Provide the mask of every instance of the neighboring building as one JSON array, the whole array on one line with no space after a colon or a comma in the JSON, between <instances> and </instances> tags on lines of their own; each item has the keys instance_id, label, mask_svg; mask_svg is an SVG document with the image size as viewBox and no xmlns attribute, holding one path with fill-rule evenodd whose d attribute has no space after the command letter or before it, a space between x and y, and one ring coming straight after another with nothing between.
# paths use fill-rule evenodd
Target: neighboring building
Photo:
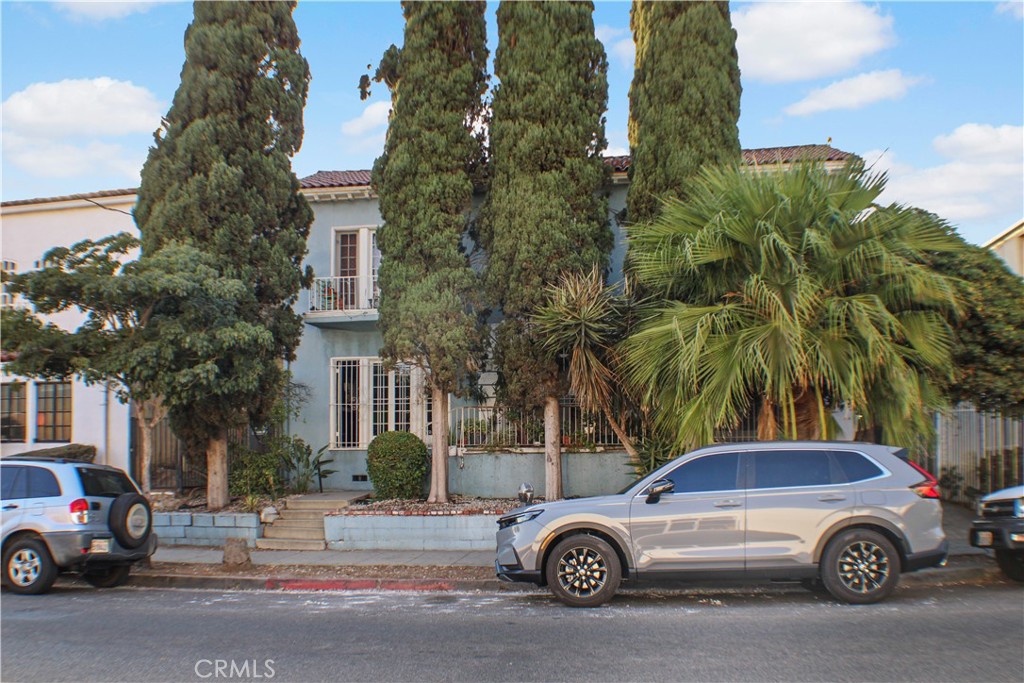
<instances>
[{"instance_id":1,"label":"neighboring building","mask_svg":"<svg viewBox=\"0 0 1024 683\"><path fill-rule=\"evenodd\" d=\"M430 409L420 371L403 366L387 371L379 358L377 271L381 261L375 234L381 222L377 199L370 187L370 171L357 171L322 171L301 180L302 189L314 212L306 260L317 276L311 289L303 293L295 307L307 323L295 361L289 365L294 381L308 387L310 392L299 419L288 424L289 430L316 449L328 445L334 474L324 482L328 488L370 489L366 476L366 446L374 436L384 431L404 429L420 435L429 445ZM3 259L17 262L16 271L30 268L50 247L136 228L130 216L105 210L95 205L130 211L135 202L134 189L68 197L3 203L4 236ZM103 454L98 460L127 466L128 410L100 388L71 383L70 441L96 444ZM524 418L513 420L493 406L451 400L452 430L456 456L468 447L498 444L539 450L544 427ZM38 444L39 411L39 391L35 384L4 376L4 456ZM563 405L563 444L606 447L626 478L630 475L611 431L566 400ZM744 150L744 162L755 169L809 159L831 168L840 167L853 155L822 145ZM610 221L617 235L611 264L613 280L619 278L625 253L624 234L615 217L624 209L628 182L629 156L605 158L612 171L608 192ZM484 397L491 396L495 373L486 371L480 378ZM468 466L463 473L460 461L453 476L495 477ZM22 442L6 442L8 430L17 436L19 420L28 425ZM586 485L569 483L570 493L586 492ZM57 321L65 327L76 323L70 317Z\"/></svg>"},{"instance_id":2,"label":"neighboring building","mask_svg":"<svg viewBox=\"0 0 1024 683\"><path fill-rule=\"evenodd\" d=\"M129 460L129 407L118 400L114 389L103 384L88 386L80 381L39 381L11 375L4 369L0 386L0 455L7 456L68 443L93 444L97 450L96 462L127 468ZM135 202L135 189L125 189L70 196L2 202L2 255L4 272L22 272L39 268L45 253L56 246L70 246L84 239L97 239L123 231L135 232L135 227L131 212ZM74 329L86 319L77 310L49 317L51 322L67 329ZM5 286L1 300L3 308L29 306L8 292Z\"/></svg>"},{"instance_id":3,"label":"neighboring building","mask_svg":"<svg viewBox=\"0 0 1024 683\"><path fill-rule=\"evenodd\" d=\"M1019 275L1024 276L1024 218L986 243L982 246L991 250L1001 257L1012 271Z\"/></svg>"}]
</instances>

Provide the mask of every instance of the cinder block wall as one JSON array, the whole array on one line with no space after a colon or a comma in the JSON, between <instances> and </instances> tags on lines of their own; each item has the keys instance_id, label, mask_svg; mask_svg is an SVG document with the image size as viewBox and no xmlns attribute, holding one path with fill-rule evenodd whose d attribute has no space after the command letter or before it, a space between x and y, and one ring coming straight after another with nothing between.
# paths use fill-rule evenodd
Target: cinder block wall
<instances>
[{"instance_id":1,"label":"cinder block wall","mask_svg":"<svg viewBox=\"0 0 1024 683\"><path fill-rule=\"evenodd\" d=\"M497 515L341 515L325 516L325 535L329 548L336 550L360 549L421 550L494 550Z\"/></svg>"},{"instance_id":2,"label":"cinder block wall","mask_svg":"<svg viewBox=\"0 0 1024 683\"><path fill-rule=\"evenodd\" d=\"M173 512L169 513L153 513L153 530L158 536L161 545L182 545L223 546L226 538L245 538L249 547L255 547L255 539L262 537L262 528L257 513L194 513Z\"/></svg>"}]
</instances>

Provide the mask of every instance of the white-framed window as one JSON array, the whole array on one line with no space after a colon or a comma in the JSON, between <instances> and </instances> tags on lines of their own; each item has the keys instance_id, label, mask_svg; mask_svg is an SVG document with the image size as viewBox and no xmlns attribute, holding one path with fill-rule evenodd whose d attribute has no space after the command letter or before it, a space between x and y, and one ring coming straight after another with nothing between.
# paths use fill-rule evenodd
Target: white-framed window
<instances>
[{"instance_id":1,"label":"white-framed window","mask_svg":"<svg viewBox=\"0 0 1024 683\"><path fill-rule=\"evenodd\" d=\"M8 291L8 286L6 282L0 283L0 306L7 308L13 307L17 302L17 295L13 294ZM5 274L13 274L17 272L17 263L11 260L2 260L2 272Z\"/></svg>"},{"instance_id":2,"label":"white-framed window","mask_svg":"<svg viewBox=\"0 0 1024 683\"><path fill-rule=\"evenodd\" d=\"M429 399L424 390L423 373L419 369L401 364L388 371L380 358L332 358L330 362L330 448L336 450L365 448L374 437L386 431L409 431L427 440L431 432L429 428Z\"/></svg>"},{"instance_id":3,"label":"white-framed window","mask_svg":"<svg viewBox=\"0 0 1024 683\"><path fill-rule=\"evenodd\" d=\"M377 246L376 227L372 226L335 228L333 232L332 259L332 277L338 292L338 305L343 310L376 309L379 302L379 295L377 283L381 254Z\"/></svg>"}]
</instances>

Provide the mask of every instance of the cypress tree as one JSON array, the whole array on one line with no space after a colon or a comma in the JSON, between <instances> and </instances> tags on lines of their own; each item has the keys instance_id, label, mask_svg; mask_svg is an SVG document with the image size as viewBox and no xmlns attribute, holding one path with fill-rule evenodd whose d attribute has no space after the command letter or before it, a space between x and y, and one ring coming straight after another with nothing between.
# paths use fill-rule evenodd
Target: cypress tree
<instances>
[{"instance_id":1,"label":"cypress tree","mask_svg":"<svg viewBox=\"0 0 1024 683\"><path fill-rule=\"evenodd\" d=\"M606 267L613 242L607 215L607 197L601 193L607 172L600 155L606 146L603 115L607 104L607 62L603 47L595 37L591 2L505 2L501 3L497 12L499 37L494 73L500 82L494 92L490 133L491 187L482 218L480 237L489 257L485 283L492 302L500 307L505 317L496 330L496 357L504 401L526 408L545 407L546 495L549 500L561 497L559 397L564 389L558 361L545 351L529 319L546 301L547 287L557 282L562 273Z\"/></svg>"},{"instance_id":2,"label":"cypress tree","mask_svg":"<svg viewBox=\"0 0 1024 683\"><path fill-rule=\"evenodd\" d=\"M631 151L630 183L627 199L627 220L634 224L651 222L660 212L660 199L672 196L685 199L685 184L705 165L723 165L739 162L741 152L738 133L741 87L735 42L736 34L731 25L728 2L636 1L631 9L631 25L636 45L635 73L630 89L629 139Z\"/></svg>"},{"instance_id":3,"label":"cypress tree","mask_svg":"<svg viewBox=\"0 0 1024 683\"><path fill-rule=\"evenodd\" d=\"M301 319L291 308L300 289L311 282L311 272L301 270L312 214L289 163L302 143L302 117L310 75L292 16L295 2L194 2L194 19L184 34L186 58L174 100L144 167L135 216L141 235L144 260L170 243L193 243L214 257L223 275L246 284L250 295L236 302L234 314L240 323L227 328L203 327L181 331L194 367L191 381L168 382L164 399L177 432L190 441L205 440L208 466L208 505L215 510L228 502L226 441L228 427L264 420L283 384L283 361L292 359L302 331Z\"/></svg>"},{"instance_id":4,"label":"cypress tree","mask_svg":"<svg viewBox=\"0 0 1024 683\"><path fill-rule=\"evenodd\" d=\"M384 153L375 163L372 178L384 222L377 234L382 257L379 274L381 294L380 325L384 340L382 354L389 362L405 362L422 368L432 399L433 436L430 502L448 501L448 393L457 392L478 362L483 338L471 301L479 286L463 246L473 194L472 172L480 166L483 154L482 141L474 136L473 126L482 116L482 96L487 88L485 2L402 2L406 22L403 48L386 52L377 76L391 88L393 106Z\"/></svg>"}]
</instances>

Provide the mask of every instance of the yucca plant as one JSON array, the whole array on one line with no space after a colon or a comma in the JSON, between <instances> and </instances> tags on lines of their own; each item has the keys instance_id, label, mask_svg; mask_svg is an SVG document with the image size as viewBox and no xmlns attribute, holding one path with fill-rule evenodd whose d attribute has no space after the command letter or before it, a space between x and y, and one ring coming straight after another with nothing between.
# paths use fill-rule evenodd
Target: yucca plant
<instances>
[{"instance_id":1,"label":"yucca plant","mask_svg":"<svg viewBox=\"0 0 1024 683\"><path fill-rule=\"evenodd\" d=\"M930 430L927 410L942 403L937 379L950 373L951 333L942 314L958 307L952 280L927 267L927 254L957 248L947 226L930 215L899 206L878 207L874 204L886 185L885 175L867 173L859 162L832 173L812 164L758 173L737 166L704 169L691 186L686 203L668 200L655 223L630 228L630 252L638 284L657 299L621 347L625 377L640 390L641 400L653 410L659 430L679 449L710 443L716 429L728 429L759 403L758 438L828 438L834 434L830 414L839 403L855 410L866 426L880 426L886 441L911 445Z\"/></svg>"}]
</instances>

